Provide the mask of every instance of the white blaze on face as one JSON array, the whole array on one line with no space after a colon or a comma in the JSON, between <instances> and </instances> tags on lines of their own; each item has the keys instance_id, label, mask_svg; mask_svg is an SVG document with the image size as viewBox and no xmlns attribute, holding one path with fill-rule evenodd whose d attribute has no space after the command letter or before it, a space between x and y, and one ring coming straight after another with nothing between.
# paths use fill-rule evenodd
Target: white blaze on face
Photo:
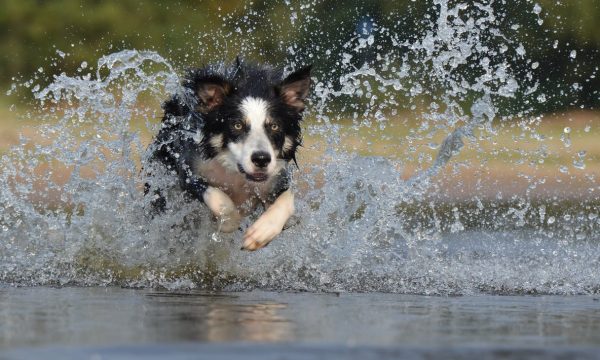
<instances>
[{"instance_id":1,"label":"white blaze on face","mask_svg":"<svg viewBox=\"0 0 600 360\"><path fill-rule=\"evenodd\" d=\"M268 103L262 99L251 97L247 97L241 103L240 107L244 120L249 128L249 134L239 142L232 142L228 144L228 148L246 173L254 174L257 170L251 159L252 154L259 151L269 153L271 157L271 161L266 169L260 171L266 171L269 175L273 174L278 166L275 151L271 142L267 135L265 128L265 124L268 118Z\"/></svg>"}]
</instances>

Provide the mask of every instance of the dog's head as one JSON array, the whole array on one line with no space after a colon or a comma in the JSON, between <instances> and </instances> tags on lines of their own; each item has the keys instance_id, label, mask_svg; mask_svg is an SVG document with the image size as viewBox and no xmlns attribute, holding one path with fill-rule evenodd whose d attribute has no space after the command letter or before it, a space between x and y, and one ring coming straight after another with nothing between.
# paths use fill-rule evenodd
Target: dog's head
<instances>
[{"instance_id":1,"label":"dog's head","mask_svg":"<svg viewBox=\"0 0 600 360\"><path fill-rule=\"evenodd\" d=\"M190 84L197 97L197 104L195 111L201 113L204 120L202 147L203 152L207 158L217 158L225 167L244 174L249 181L263 182L279 172L284 165L291 160L295 160L295 152L301 141L301 132L300 123L310 85L310 66L298 70L283 78L282 73L270 67L243 64L238 61L231 69L223 73L213 73L209 76L198 76L190 79Z\"/></svg>"}]
</instances>

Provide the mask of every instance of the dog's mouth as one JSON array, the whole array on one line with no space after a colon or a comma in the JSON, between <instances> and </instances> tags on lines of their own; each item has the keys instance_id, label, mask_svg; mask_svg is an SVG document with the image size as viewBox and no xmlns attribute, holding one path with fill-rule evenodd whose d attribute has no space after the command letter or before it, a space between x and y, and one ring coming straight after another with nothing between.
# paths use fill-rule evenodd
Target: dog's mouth
<instances>
[{"instance_id":1,"label":"dog's mouth","mask_svg":"<svg viewBox=\"0 0 600 360\"><path fill-rule=\"evenodd\" d=\"M268 175L268 174L263 172L247 173L239 163L238 165L238 169L241 173L245 175L248 180L255 182L263 182L267 180L269 176Z\"/></svg>"}]
</instances>

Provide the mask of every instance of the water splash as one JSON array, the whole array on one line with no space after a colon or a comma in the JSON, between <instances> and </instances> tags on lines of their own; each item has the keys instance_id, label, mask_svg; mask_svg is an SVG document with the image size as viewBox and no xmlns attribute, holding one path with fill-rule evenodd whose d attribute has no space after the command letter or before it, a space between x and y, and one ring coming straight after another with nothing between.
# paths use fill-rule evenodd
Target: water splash
<instances>
[{"instance_id":1,"label":"water splash","mask_svg":"<svg viewBox=\"0 0 600 360\"><path fill-rule=\"evenodd\" d=\"M334 76L323 76L315 85L311 114L317 121L306 129L311 137L321 139L323 150L295 176L298 222L264 250L255 253L239 252L240 233L221 235L202 204L184 201L182 194L174 190L167 215L153 218L146 213L150 198L142 196L143 176L140 172L147 154L139 132L132 128L135 118L147 119L145 125L155 132L156 111L142 104L158 104L169 94L181 92L174 67L157 53L128 50L104 56L97 62L96 73L79 76L58 75L47 88L32 88L41 107L39 139L24 139L0 162L0 202L4 211L0 215L0 282L22 285L55 284L228 288L233 289L261 288L318 291L381 291L430 294L509 293L593 293L600 291L600 274L594 271L600 258L598 207L593 201L572 206L565 202L538 200L529 195L545 178L527 178L529 186L525 195L506 199L499 193L487 198L475 189L471 198L460 204L442 201L446 189L434 181L466 144L482 151L481 139L493 139L499 130L496 122L522 125L535 139L535 117L527 117L528 107L499 117L501 103L516 96L538 98L536 82L524 83L513 72L515 65L534 70L526 58L527 49L498 27L498 15L490 3L458 3L436 0L432 4L434 16L417 39L403 39L372 21L345 44ZM404 107L419 114L417 124L397 143L407 142L407 158L416 157L419 165L409 180L402 175L409 160L358 155L345 148L342 124L349 113L353 122L346 127L357 133L366 128L385 132ZM393 51L371 57L363 56L376 50L379 42L393 42ZM584 168L585 151L580 151L572 164L577 169ZM175 181L167 174L158 174L164 188L173 187ZM569 130L561 140L570 147ZM291 22L297 21L298 14L292 13ZM256 214L241 225L248 226ZM368 59L357 65L355 58Z\"/></svg>"}]
</instances>

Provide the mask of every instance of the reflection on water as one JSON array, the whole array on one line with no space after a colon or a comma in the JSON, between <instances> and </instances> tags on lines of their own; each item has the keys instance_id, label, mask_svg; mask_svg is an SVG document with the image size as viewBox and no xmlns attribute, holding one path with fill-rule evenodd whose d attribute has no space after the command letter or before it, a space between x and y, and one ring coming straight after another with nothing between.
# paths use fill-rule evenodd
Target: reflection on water
<instances>
[{"instance_id":1,"label":"reflection on water","mask_svg":"<svg viewBox=\"0 0 600 360\"><path fill-rule=\"evenodd\" d=\"M198 292L170 293L114 288L39 288L0 288L0 347L6 348L50 345L57 346L72 345L85 346L94 345L111 346L122 344L187 342L309 343L316 344L432 346L538 346L597 345L600 341L600 299L587 296L566 297L558 296L499 296L431 297L390 294L334 294L257 292L235 293L210 293Z\"/></svg>"},{"instance_id":2,"label":"reflection on water","mask_svg":"<svg viewBox=\"0 0 600 360\"><path fill-rule=\"evenodd\" d=\"M113 288L65 288L61 289L45 288L25 289L8 289L0 291L0 339L2 346L56 344L92 344L146 342L193 341L212 342L235 341L263 342L286 341L293 339L290 320L280 314L286 308L285 304L257 297L203 293L174 293L146 292Z\"/></svg>"},{"instance_id":3,"label":"reflection on water","mask_svg":"<svg viewBox=\"0 0 600 360\"><path fill-rule=\"evenodd\" d=\"M287 307L287 305L267 300L256 299L251 301L246 301L235 295L212 294L206 293L179 293L155 292L146 294L145 304L146 308L144 320L145 327L153 329L160 329L170 335L168 339L217 342L234 340L267 342L293 340L290 321L281 315L281 311Z\"/></svg>"}]
</instances>

